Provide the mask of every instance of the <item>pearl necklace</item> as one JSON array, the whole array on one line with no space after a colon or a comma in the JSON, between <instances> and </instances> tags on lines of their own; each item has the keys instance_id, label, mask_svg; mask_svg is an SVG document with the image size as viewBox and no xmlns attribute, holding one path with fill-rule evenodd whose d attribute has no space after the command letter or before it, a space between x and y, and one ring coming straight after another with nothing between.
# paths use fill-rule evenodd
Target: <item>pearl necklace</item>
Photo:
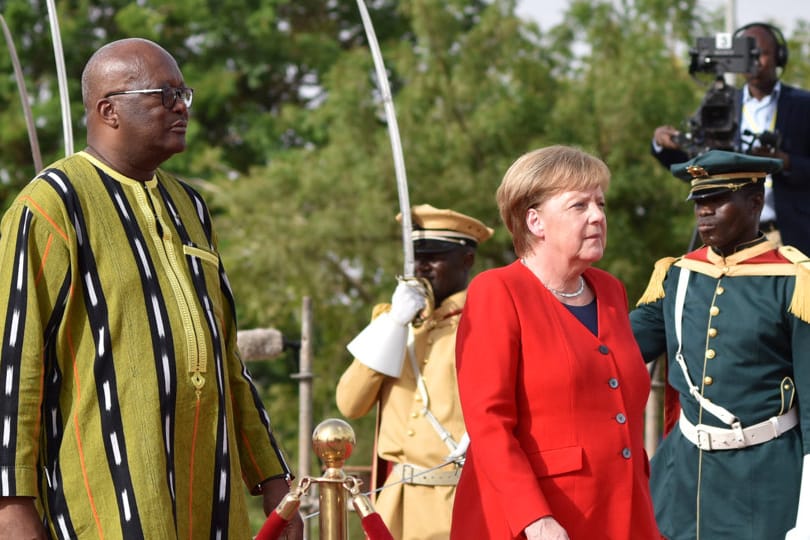
<instances>
[{"instance_id":1,"label":"pearl necklace","mask_svg":"<svg viewBox=\"0 0 810 540\"><path fill-rule=\"evenodd\" d=\"M585 282L584 278L580 274L579 279L579 286L577 290L573 292L569 293L555 289L547 285L541 280L538 278L541 282L550 292L563 298L574 298L580 295L584 292L585 286ZM526 259L521 258L521 263L528 268L529 268L525 260Z\"/></svg>"}]
</instances>

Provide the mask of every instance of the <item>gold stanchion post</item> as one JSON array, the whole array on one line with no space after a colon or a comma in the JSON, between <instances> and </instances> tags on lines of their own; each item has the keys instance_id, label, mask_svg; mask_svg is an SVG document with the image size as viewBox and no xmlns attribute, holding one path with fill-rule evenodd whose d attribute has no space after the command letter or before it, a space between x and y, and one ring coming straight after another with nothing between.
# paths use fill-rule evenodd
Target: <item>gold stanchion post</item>
<instances>
[{"instance_id":1,"label":"gold stanchion post","mask_svg":"<svg viewBox=\"0 0 810 540\"><path fill-rule=\"evenodd\" d=\"M348 534L346 490L344 486L347 480L343 467L346 460L350 457L356 442L355 433L348 423L339 419L327 419L320 423L313 431L313 449L326 467L322 477L317 481L319 486L319 501L320 511L319 516L320 540L347 540Z\"/></svg>"}]
</instances>

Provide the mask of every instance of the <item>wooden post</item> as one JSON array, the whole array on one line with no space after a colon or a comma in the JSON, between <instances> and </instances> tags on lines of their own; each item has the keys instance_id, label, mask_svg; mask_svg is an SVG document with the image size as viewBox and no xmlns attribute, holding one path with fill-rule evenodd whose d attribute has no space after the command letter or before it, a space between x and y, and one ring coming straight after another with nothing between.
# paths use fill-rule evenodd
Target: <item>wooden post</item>
<instances>
[{"instance_id":1,"label":"wooden post","mask_svg":"<svg viewBox=\"0 0 810 540\"><path fill-rule=\"evenodd\" d=\"M301 344L299 352L299 372L291 376L299 381L299 412L298 463L297 476L302 478L311 476L311 465L313 424L312 413L312 309L310 297L303 297L302 304ZM301 509L305 514L318 507L308 493L301 501ZM310 529L309 520L305 520L304 535L305 540L310 537Z\"/></svg>"}]
</instances>

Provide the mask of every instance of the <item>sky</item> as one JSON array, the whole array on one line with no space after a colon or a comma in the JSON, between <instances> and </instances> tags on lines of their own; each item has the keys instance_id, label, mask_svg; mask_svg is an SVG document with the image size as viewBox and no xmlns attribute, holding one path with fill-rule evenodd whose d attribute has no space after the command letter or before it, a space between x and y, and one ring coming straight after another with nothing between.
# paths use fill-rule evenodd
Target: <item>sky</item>
<instances>
[{"instance_id":1,"label":"sky","mask_svg":"<svg viewBox=\"0 0 810 540\"><path fill-rule=\"evenodd\" d=\"M794 27L794 21L799 18L810 21L810 2L806 0L699 0L699 4L711 10L721 9L731 1L735 6L735 13L736 21L732 26L736 28L751 22L768 22L777 26L787 37L791 34ZM570 2L569 0L519 0L517 12L523 16L537 20L542 29L547 29L561 21L562 15Z\"/></svg>"}]
</instances>

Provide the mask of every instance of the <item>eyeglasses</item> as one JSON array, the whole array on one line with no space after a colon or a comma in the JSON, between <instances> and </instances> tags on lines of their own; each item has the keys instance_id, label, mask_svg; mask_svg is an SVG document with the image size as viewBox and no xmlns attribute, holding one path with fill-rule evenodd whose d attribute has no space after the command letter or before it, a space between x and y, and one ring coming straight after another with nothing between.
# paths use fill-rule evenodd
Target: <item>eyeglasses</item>
<instances>
[{"instance_id":1,"label":"eyeglasses","mask_svg":"<svg viewBox=\"0 0 810 540\"><path fill-rule=\"evenodd\" d=\"M181 99L187 108L191 107L194 92L193 88L185 87L181 87L177 88L169 86L165 86L159 89L145 89L111 92L105 95L105 98L116 95L141 94L161 94L163 106L168 109L172 109L175 105L178 98Z\"/></svg>"}]
</instances>

